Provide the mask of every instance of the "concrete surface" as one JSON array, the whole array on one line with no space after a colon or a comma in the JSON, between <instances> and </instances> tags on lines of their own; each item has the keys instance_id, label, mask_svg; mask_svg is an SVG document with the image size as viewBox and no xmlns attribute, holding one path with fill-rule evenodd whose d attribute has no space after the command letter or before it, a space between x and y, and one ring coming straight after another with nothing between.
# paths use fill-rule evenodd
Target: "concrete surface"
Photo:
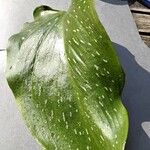
<instances>
[{"instance_id":1,"label":"concrete surface","mask_svg":"<svg viewBox=\"0 0 150 150\"><path fill-rule=\"evenodd\" d=\"M142 41L139 35L128 6L126 1L114 0L105 0L103 1L97 0L96 5L97 11L100 17L102 22L106 29L113 43L117 50L118 55L126 74L126 82L122 97L123 97L123 102L128 110L130 119L130 126L129 135L126 146L126 150L150 150L150 50ZM33 140L19 114L15 103L14 98L7 84L4 74L6 52L0 50L0 149L5 150L40 150L39 145ZM34 8L38 5L42 4L46 4L58 9L65 9L69 6L68 4L68 0L37 0L39 1L31 0L0 0L0 48L5 49L7 40L10 35L19 31L23 23L31 20L32 16L32 12Z\"/></svg>"}]
</instances>

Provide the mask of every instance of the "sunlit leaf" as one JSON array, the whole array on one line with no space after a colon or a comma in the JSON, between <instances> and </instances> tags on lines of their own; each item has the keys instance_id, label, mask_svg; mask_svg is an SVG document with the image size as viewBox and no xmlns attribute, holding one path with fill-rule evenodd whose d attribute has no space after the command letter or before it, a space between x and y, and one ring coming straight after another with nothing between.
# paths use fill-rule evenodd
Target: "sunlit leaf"
<instances>
[{"instance_id":1,"label":"sunlit leaf","mask_svg":"<svg viewBox=\"0 0 150 150\"><path fill-rule=\"evenodd\" d=\"M99 20L95 10L93 0L72 0L72 4L67 12L54 10L47 6L38 7L34 12L34 21L30 23L26 23L20 33L15 35L10 38L7 50L8 54L7 65L7 70L6 74L9 85L15 95L17 104L28 127L35 139L41 144L43 149L48 150L123 150L124 148L128 130L128 118L127 113L121 102L120 98L124 83L124 74L115 51L109 38L105 30Z\"/></svg>"}]
</instances>

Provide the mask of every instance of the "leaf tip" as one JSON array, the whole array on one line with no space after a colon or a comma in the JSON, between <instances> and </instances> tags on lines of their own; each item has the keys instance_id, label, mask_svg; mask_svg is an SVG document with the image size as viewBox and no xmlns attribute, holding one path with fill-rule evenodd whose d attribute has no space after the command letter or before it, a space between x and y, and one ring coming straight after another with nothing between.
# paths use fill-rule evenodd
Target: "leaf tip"
<instances>
[{"instance_id":1,"label":"leaf tip","mask_svg":"<svg viewBox=\"0 0 150 150\"><path fill-rule=\"evenodd\" d=\"M47 11L52 13L53 12L59 11L51 8L51 7L44 5L43 5L38 7L34 10L33 15L34 19L36 19L44 15L46 13L44 12L48 12Z\"/></svg>"}]
</instances>

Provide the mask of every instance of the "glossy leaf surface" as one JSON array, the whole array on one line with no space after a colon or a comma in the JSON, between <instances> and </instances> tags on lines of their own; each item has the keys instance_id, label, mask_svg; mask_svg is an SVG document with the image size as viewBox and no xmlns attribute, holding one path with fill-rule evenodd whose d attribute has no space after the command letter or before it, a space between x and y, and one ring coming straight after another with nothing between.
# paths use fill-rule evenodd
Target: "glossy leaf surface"
<instances>
[{"instance_id":1,"label":"glossy leaf surface","mask_svg":"<svg viewBox=\"0 0 150 150\"><path fill-rule=\"evenodd\" d=\"M35 139L41 144L43 149L48 150L123 150L127 136L128 126L128 118L127 113L120 100L121 93L124 85L124 74L112 44L105 30L99 20L95 10L93 0L72 0L72 4L67 12L54 10L46 6L38 7L34 12L34 22L26 23L20 33L15 35L10 38L7 50L8 54L7 65L7 79L10 87L15 95L18 106L28 127Z\"/></svg>"}]
</instances>

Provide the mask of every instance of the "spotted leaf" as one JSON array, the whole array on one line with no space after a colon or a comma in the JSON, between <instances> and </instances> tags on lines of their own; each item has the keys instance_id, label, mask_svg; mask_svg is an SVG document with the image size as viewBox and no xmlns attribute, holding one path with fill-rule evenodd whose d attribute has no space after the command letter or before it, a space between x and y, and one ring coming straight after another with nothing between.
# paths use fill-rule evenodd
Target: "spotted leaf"
<instances>
[{"instance_id":1,"label":"spotted leaf","mask_svg":"<svg viewBox=\"0 0 150 150\"><path fill-rule=\"evenodd\" d=\"M104 28L99 20L95 10L93 0L72 0L72 4L68 11L62 11L54 10L47 6L38 7L34 12L34 21L30 23L26 23L20 33L14 35L10 38L7 50L8 54L6 75L10 87L15 96L18 107L27 125L33 136L41 145L43 149L48 150L122 150L124 149L128 128L128 117L125 109L121 102L120 97L124 83L124 74L115 51L109 38Z\"/></svg>"}]
</instances>

